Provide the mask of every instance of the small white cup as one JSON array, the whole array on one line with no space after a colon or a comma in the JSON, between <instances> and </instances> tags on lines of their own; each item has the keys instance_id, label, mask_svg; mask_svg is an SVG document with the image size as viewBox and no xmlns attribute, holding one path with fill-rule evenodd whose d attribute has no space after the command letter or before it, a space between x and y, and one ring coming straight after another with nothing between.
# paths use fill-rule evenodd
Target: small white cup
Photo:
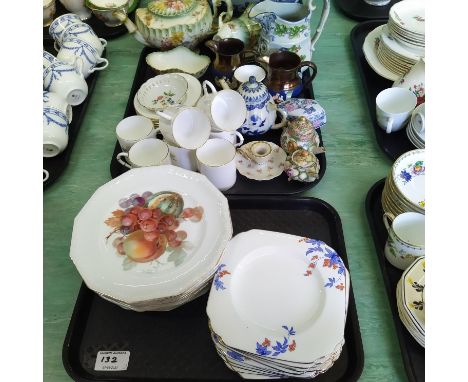
<instances>
[{"instance_id":1,"label":"small white cup","mask_svg":"<svg viewBox=\"0 0 468 382\"><path fill-rule=\"evenodd\" d=\"M168 145L169 147L171 159L172 164L179 167L192 171L197 171L198 167L197 166L197 162L195 152L195 150L190 150L183 148Z\"/></svg>"},{"instance_id":2,"label":"small white cup","mask_svg":"<svg viewBox=\"0 0 468 382\"><path fill-rule=\"evenodd\" d=\"M78 38L68 37L63 40L60 50L57 55L57 59L62 60L60 61L71 63L75 62L77 57L83 61L83 72L84 78L86 78L95 71L105 70L109 63L107 59L101 58L97 50L85 41Z\"/></svg>"},{"instance_id":3,"label":"small white cup","mask_svg":"<svg viewBox=\"0 0 468 382\"><path fill-rule=\"evenodd\" d=\"M150 138L154 138L156 136L156 132L153 127L153 124L151 120L145 117L141 116L130 116L120 121L116 127L116 134L120 145L123 151L128 152L132 146L142 139Z\"/></svg>"},{"instance_id":4,"label":"small white cup","mask_svg":"<svg viewBox=\"0 0 468 382\"><path fill-rule=\"evenodd\" d=\"M161 140L154 138L147 138L137 142L130 148L129 152L122 152L117 155L116 159L124 166L130 168L155 166L167 164L171 164L171 160L168 145ZM127 162L122 159L122 158L126 158Z\"/></svg>"},{"instance_id":5,"label":"small white cup","mask_svg":"<svg viewBox=\"0 0 468 382\"><path fill-rule=\"evenodd\" d=\"M228 141L234 145L236 147L237 147L241 146L244 142L244 138L241 133L237 131L231 132L213 132L213 130L210 134L210 138L219 138L224 139ZM239 139L239 142L236 141Z\"/></svg>"},{"instance_id":6,"label":"small white cup","mask_svg":"<svg viewBox=\"0 0 468 382\"><path fill-rule=\"evenodd\" d=\"M46 69L53 63L57 60L57 58L48 52L44 50L43 53L43 71Z\"/></svg>"},{"instance_id":7,"label":"small white cup","mask_svg":"<svg viewBox=\"0 0 468 382\"><path fill-rule=\"evenodd\" d=\"M379 93L376 99L376 115L379 126L389 134L389 133L397 131L403 128L408 120L417 103L417 98L410 90L396 87L386 89Z\"/></svg>"},{"instance_id":8,"label":"small white cup","mask_svg":"<svg viewBox=\"0 0 468 382\"><path fill-rule=\"evenodd\" d=\"M43 107L43 157L54 157L61 153L68 146L68 124L66 115L59 111L59 110L48 107Z\"/></svg>"},{"instance_id":9,"label":"small white cup","mask_svg":"<svg viewBox=\"0 0 468 382\"><path fill-rule=\"evenodd\" d=\"M385 213L383 217L383 221L388 232L388 238L384 252L387 259L392 265L402 270L404 270L414 262L418 257L425 255L425 215L413 212L406 212L395 217L389 213ZM393 221L390 225L389 221Z\"/></svg>"},{"instance_id":10,"label":"small white cup","mask_svg":"<svg viewBox=\"0 0 468 382\"><path fill-rule=\"evenodd\" d=\"M266 73L264 69L257 65L243 65L239 67L234 71L234 76L237 81L241 84L249 81L250 76L254 76L257 82L261 82L265 79L266 75Z\"/></svg>"},{"instance_id":11,"label":"small white cup","mask_svg":"<svg viewBox=\"0 0 468 382\"><path fill-rule=\"evenodd\" d=\"M104 49L107 45L107 41L103 38L99 38L93 30L88 24L84 23L74 23L66 28L61 36L61 40L55 42L57 43L53 45L58 52L62 42L69 37L73 37L85 41L89 44L98 52L99 56L102 56Z\"/></svg>"},{"instance_id":12,"label":"small white cup","mask_svg":"<svg viewBox=\"0 0 468 382\"><path fill-rule=\"evenodd\" d=\"M68 124L72 123L72 108L59 94L47 91L43 91L43 107L48 107L59 110L62 113L66 115Z\"/></svg>"},{"instance_id":13,"label":"small white cup","mask_svg":"<svg viewBox=\"0 0 468 382\"><path fill-rule=\"evenodd\" d=\"M235 159L236 149L232 143L224 139L218 138L211 138L204 145L196 150L196 155L199 171L209 179L219 190L224 191L229 189L236 183L236 168Z\"/></svg>"},{"instance_id":14,"label":"small white cup","mask_svg":"<svg viewBox=\"0 0 468 382\"><path fill-rule=\"evenodd\" d=\"M82 62L77 62L75 66L61 61L56 61L45 70L43 76L43 82L44 90L57 93L69 104L73 106L81 104L86 99L88 92L88 86L81 71L82 67Z\"/></svg>"},{"instance_id":15,"label":"small white cup","mask_svg":"<svg viewBox=\"0 0 468 382\"><path fill-rule=\"evenodd\" d=\"M171 145L193 150L202 146L209 138L211 126L209 119L201 110L195 107L172 107L164 110L163 112L159 111L156 112L160 118L159 128L165 140Z\"/></svg>"},{"instance_id":16,"label":"small white cup","mask_svg":"<svg viewBox=\"0 0 468 382\"><path fill-rule=\"evenodd\" d=\"M82 22L78 15L72 13L68 13L60 16L55 19L49 27L49 33L52 38L56 41L61 42L62 35L66 28L73 24Z\"/></svg>"},{"instance_id":17,"label":"small white cup","mask_svg":"<svg viewBox=\"0 0 468 382\"><path fill-rule=\"evenodd\" d=\"M66 9L71 12L78 15L81 20L86 20L90 18L92 14L90 9L88 9L85 5L85 0L59 0Z\"/></svg>"}]
</instances>

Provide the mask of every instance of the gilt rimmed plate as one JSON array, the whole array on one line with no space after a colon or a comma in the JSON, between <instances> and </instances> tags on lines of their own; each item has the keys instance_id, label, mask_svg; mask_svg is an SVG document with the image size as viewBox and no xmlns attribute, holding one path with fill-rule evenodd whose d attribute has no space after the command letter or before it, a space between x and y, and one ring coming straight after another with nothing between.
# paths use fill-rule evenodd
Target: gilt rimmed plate
<instances>
[{"instance_id":1,"label":"gilt rimmed plate","mask_svg":"<svg viewBox=\"0 0 468 382\"><path fill-rule=\"evenodd\" d=\"M384 25L381 32L381 39L384 45L386 45L389 49L397 54L410 60L414 60L416 63L420 59L424 57L425 52L425 48L418 48L416 47L412 48L402 45L389 33L387 25Z\"/></svg>"},{"instance_id":2,"label":"gilt rimmed plate","mask_svg":"<svg viewBox=\"0 0 468 382\"><path fill-rule=\"evenodd\" d=\"M320 241L282 233L259 230L252 230L238 235L230 241L223 254L214 277L207 306L207 312L213 331L218 334L227 346L256 354L267 359L307 363L331 353L344 336L344 328L346 320L346 302L349 291L349 275L340 257L331 247Z\"/></svg>"},{"instance_id":3,"label":"gilt rimmed plate","mask_svg":"<svg viewBox=\"0 0 468 382\"><path fill-rule=\"evenodd\" d=\"M419 330L423 333L425 332L425 301L424 297L425 281L425 258L421 257L414 261L405 271L402 276L403 283L402 288L402 295L405 309L407 310L409 316Z\"/></svg>"},{"instance_id":4,"label":"gilt rimmed plate","mask_svg":"<svg viewBox=\"0 0 468 382\"><path fill-rule=\"evenodd\" d=\"M394 81L398 80L401 76L393 72L385 67L380 61L377 54L378 47L380 43L380 37L381 31L384 26L385 25L381 25L376 28L367 35L364 42L363 47L363 52L366 60L370 67L379 75L389 80Z\"/></svg>"},{"instance_id":5,"label":"gilt rimmed plate","mask_svg":"<svg viewBox=\"0 0 468 382\"><path fill-rule=\"evenodd\" d=\"M238 170L240 174L250 179L261 181L270 180L279 176L284 172L284 164L286 160L287 156L286 152L279 146L272 142L268 142L272 149L272 156L266 164L259 165L247 158L237 151L235 156L237 170ZM255 140L242 146L248 150Z\"/></svg>"},{"instance_id":6,"label":"gilt rimmed plate","mask_svg":"<svg viewBox=\"0 0 468 382\"><path fill-rule=\"evenodd\" d=\"M187 80L178 74L162 74L154 77L145 82L140 88L137 93L137 99L141 105L151 111L161 110L168 107L183 103L187 94L188 86Z\"/></svg>"},{"instance_id":7,"label":"gilt rimmed plate","mask_svg":"<svg viewBox=\"0 0 468 382\"><path fill-rule=\"evenodd\" d=\"M128 304L177 295L189 289L201 278L210 276L221 254L232 235L232 225L227 201L224 195L212 185L205 176L170 165L133 169L101 186L91 197L75 218L70 249L70 256L87 286L96 292ZM173 216L163 220L161 216ZM159 235L149 235L155 232Z\"/></svg>"},{"instance_id":8,"label":"gilt rimmed plate","mask_svg":"<svg viewBox=\"0 0 468 382\"><path fill-rule=\"evenodd\" d=\"M399 2L392 6L389 13L389 18L391 18L393 22L401 28L409 32L419 35L425 35L425 2L421 0L413 0L409 1L403 1Z\"/></svg>"}]
</instances>

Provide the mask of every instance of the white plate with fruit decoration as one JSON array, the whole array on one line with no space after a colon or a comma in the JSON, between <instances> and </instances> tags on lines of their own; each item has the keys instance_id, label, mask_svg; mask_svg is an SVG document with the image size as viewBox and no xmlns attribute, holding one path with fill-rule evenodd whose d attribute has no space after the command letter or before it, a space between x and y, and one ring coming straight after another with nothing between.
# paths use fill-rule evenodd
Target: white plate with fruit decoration
<instances>
[{"instance_id":1,"label":"white plate with fruit decoration","mask_svg":"<svg viewBox=\"0 0 468 382\"><path fill-rule=\"evenodd\" d=\"M90 289L124 303L130 304L178 295L192 288L202 280L211 277L221 254L232 235L232 225L227 200L223 194L212 185L205 176L170 165L133 169L103 185L95 192L75 218L70 249L70 256L86 284Z\"/></svg>"}]
</instances>

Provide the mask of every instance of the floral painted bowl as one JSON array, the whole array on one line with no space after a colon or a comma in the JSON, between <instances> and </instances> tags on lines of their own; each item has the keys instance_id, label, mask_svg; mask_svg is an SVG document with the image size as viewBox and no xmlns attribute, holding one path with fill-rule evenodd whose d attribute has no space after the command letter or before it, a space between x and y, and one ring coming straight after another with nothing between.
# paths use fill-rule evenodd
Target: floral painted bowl
<instances>
[{"instance_id":1,"label":"floral painted bowl","mask_svg":"<svg viewBox=\"0 0 468 382\"><path fill-rule=\"evenodd\" d=\"M150 79L141 86L137 93L137 99L142 106L152 111L161 110L170 106L183 103L187 93L188 87L188 82L182 76L175 74L163 74Z\"/></svg>"},{"instance_id":2,"label":"floral painted bowl","mask_svg":"<svg viewBox=\"0 0 468 382\"><path fill-rule=\"evenodd\" d=\"M404 201L409 202L416 210L425 209L425 149L419 149L410 151L400 156L395 162L392 168L392 180L396 187L397 192L403 197Z\"/></svg>"},{"instance_id":3,"label":"floral painted bowl","mask_svg":"<svg viewBox=\"0 0 468 382\"><path fill-rule=\"evenodd\" d=\"M151 53L146 56L146 63L159 74L174 73L181 72L189 74L199 79L206 71L210 63L210 57L203 55L199 55L184 46L179 46L169 51L161 52L155 52Z\"/></svg>"}]
</instances>

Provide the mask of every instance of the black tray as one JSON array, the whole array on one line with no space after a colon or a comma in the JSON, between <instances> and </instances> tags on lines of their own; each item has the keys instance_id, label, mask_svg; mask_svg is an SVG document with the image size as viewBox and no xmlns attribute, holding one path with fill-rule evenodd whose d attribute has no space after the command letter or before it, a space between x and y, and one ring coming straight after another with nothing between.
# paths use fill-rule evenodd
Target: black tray
<instances>
[{"instance_id":1,"label":"black tray","mask_svg":"<svg viewBox=\"0 0 468 382\"><path fill-rule=\"evenodd\" d=\"M289 181L285 173L269 181L257 181L246 178L238 172L235 185L224 193L227 195L253 195L257 194L280 195L289 195L303 192L313 187L319 183L325 174L326 166L326 160L325 153L316 155L320 164L319 179L310 183L306 183L294 181ZM133 104L135 94L143 83L157 74L147 65L145 59L146 55L154 51L152 48L146 47L142 50L124 116L124 118L136 114ZM110 164L110 172L113 179L129 170L128 168L119 163L116 159L117 154L122 151L117 140ZM253 137L244 136L246 143L255 140L264 140L273 142L279 144L282 129L271 130L264 134L259 136ZM312 84L309 88L304 88L299 97L314 99ZM214 84L214 80L209 76L210 67L200 81L209 80ZM213 59L213 54L208 49L202 48L202 53L209 56ZM321 146L324 146L320 129L316 129L321 141ZM308 77L309 73L305 71L303 79L305 81Z\"/></svg>"},{"instance_id":2,"label":"black tray","mask_svg":"<svg viewBox=\"0 0 468 382\"><path fill-rule=\"evenodd\" d=\"M402 0L391 0L388 5L382 6L373 6L363 1L365 0L336 0L337 5L340 10L347 16L355 20L360 21L380 19L388 19L390 9L393 5Z\"/></svg>"},{"instance_id":3,"label":"black tray","mask_svg":"<svg viewBox=\"0 0 468 382\"><path fill-rule=\"evenodd\" d=\"M43 183L43 187L46 188L58 179L68 164L73 147L84 117L88 104L90 100L100 71L94 71L86 80L88 87L88 94L84 102L79 105L72 107L73 118L69 126L69 139L67 147L63 152L56 156L49 158L43 157L43 168L49 172L49 178ZM44 40L43 43L44 49L55 56L57 52L55 50L53 46L53 40ZM102 57L106 57L106 50L104 50Z\"/></svg>"},{"instance_id":4,"label":"black tray","mask_svg":"<svg viewBox=\"0 0 468 382\"><path fill-rule=\"evenodd\" d=\"M143 382L167 380L217 381L242 380L239 376L227 368L217 353L210 337L206 312L207 294L181 307L169 312L151 312L139 313L126 310L101 298L82 283L64 343L62 357L66 371L76 381L100 381ZM255 228L270 230L311 237L322 240L334 248L341 256L347 267L348 263L340 218L335 210L328 204L316 198L291 198L251 196L233 196L228 198L234 230L234 234ZM348 314L345 330L345 343L342 354L330 370L313 379L318 382L333 381L357 381L363 369L364 354L352 287L349 294ZM104 350L130 351L129 367L126 371L110 372L94 371L97 352ZM190 349L181 345L190 344Z\"/></svg>"},{"instance_id":5,"label":"black tray","mask_svg":"<svg viewBox=\"0 0 468 382\"><path fill-rule=\"evenodd\" d=\"M108 40L116 38L121 36L127 33L127 28L123 25L116 27L107 27L104 22L98 19L93 15L88 19L83 21L88 24L89 24L97 35L101 38ZM63 14L70 13L60 2L61 1L56 1L56 11L54 19L58 17ZM43 28L43 40L53 40L49 33L49 26ZM134 11L128 16L133 20L134 18Z\"/></svg>"},{"instance_id":6,"label":"black tray","mask_svg":"<svg viewBox=\"0 0 468 382\"><path fill-rule=\"evenodd\" d=\"M425 379L425 349L418 344L401 322L399 316L396 303L396 286L401 277L403 271L391 265L386 259L384 253L384 248L388 236L387 231L382 221L383 211L381 204L381 197L384 186L385 179L382 179L372 186L367 195L366 200L366 212L374 242L389 300L400 346L402 356L409 382L423 382Z\"/></svg>"},{"instance_id":7,"label":"black tray","mask_svg":"<svg viewBox=\"0 0 468 382\"><path fill-rule=\"evenodd\" d=\"M406 128L393 133L388 134L378 126L376 118L376 108L375 101L378 93L387 88L392 87L393 82L382 77L373 71L365 59L362 47L367 34L380 25L386 22L381 20L379 21L369 21L361 23L355 26L351 32L351 41L356 60L368 105L369 110L371 117L373 126L378 144L385 153L394 161L401 155L406 152L416 148L409 140L406 134Z\"/></svg>"}]
</instances>

